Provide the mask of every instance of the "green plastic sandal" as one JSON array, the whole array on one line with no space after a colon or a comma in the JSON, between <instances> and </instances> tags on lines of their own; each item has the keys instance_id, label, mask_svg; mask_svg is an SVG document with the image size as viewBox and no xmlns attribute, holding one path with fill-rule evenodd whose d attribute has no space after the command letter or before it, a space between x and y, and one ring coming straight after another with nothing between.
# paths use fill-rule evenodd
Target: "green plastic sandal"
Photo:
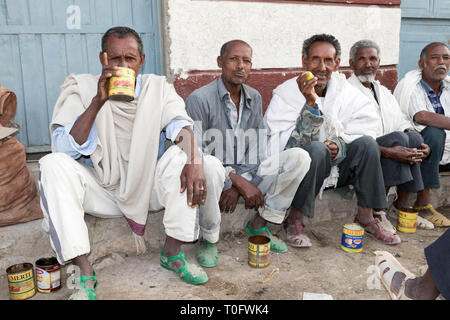
<instances>
[{"instance_id":1,"label":"green plastic sandal","mask_svg":"<svg viewBox=\"0 0 450 320\"><path fill-rule=\"evenodd\" d=\"M79 283L79 289L73 294L69 297L69 300L97 300L96 297L96 291L95 291L98 282L96 278L96 274L94 270L93 271L93 276L80 276L80 278L75 279L75 283ZM94 281L94 289L88 288L86 286L86 282L87 280Z\"/></svg>"},{"instance_id":2,"label":"green plastic sandal","mask_svg":"<svg viewBox=\"0 0 450 320\"><path fill-rule=\"evenodd\" d=\"M213 247L211 243L206 240L202 238L201 240L200 238L200 244L206 244L206 248L201 248L197 251L197 255L196 256L199 263L202 267L208 267L206 268L214 267L217 265L218 261L218 252L217 248Z\"/></svg>"},{"instance_id":3,"label":"green plastic sandal","mask_svg":"<svg viewBox=\"0 0 450 320\"><path fill-rule=\"evenodd\" d=\"M186 260L183 252L181 252L177 255L170 257L166 257L162 250L161 252L160 261L160 265L164 268L168 270L176 272L184 282L195 285L199 285L208 282L208 277L205 271L201 268L195 265L190 263ZM170 268L169 262L179 259L185 264L177 271L171 267Z\"/></svg>"},{"instance_id":4,"label":"green plastic sandal","mask_svg":"<svg viewBox=\"0 0 450 320\"><path fill-rule=\"evenodd\" d=\"M259 234L263 232L266 232L271 241L271 246L270 248L272 252L282 253L287 252L288 248L285 242L277 237L271 234L270 230L269 230L268 226L255 230L252 229L250 225L250 221L246 224L245 232L247 236L248 237Z\"/></svg>"}]
</instances>

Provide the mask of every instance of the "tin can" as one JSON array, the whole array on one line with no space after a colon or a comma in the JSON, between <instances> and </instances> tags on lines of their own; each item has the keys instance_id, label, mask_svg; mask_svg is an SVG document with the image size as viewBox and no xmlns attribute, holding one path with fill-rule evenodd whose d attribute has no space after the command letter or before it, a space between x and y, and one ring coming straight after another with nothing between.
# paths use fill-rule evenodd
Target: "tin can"
<instances>
[{"instance_id":1,"label":"tin can","mask_svg":"<svg viewBox=\"0 0 450 320\"><path fill-rule=\"evenodd\" d=\"M35 262L36 268L36 276L37 290L42 293L49 293L61 289L61 275L60 266L56 258L57 257L50 257L48 258L41 258Z\"/></svg>"},{"instance_id":2,"label":"tin can","mask_svg":"<svg viewBox=\"0 0 450 320\"><path fill-rule=\"evenodd\" d=\"M414 208L401 208L398 212L398 221L397 230L404 233L415 233L416 231L418 215L418 211L413 209Z\"/></svg>"},{"instance_id":3,"label":"tin can","mask_svg":"<svg viewBox=\"0 0 450 320\"><path fill-rule=\"evenodd\" d=\"M270 263L270 238L266 236L260 235L255 235L248 238L248 264L253 267L258 268L262 268L267 267Z\"/></svg>"},{"instance_id":4,"label":"tin can","mask_svg":"<svg viewBox=\"0 0 450 320\"><path fill-rule=\"evenodd\" d=\"M135 78L135 74L134 70L128 68L122 67L117 67L119 68L115 71L119 76L114 76L110 78L109 87L109 98L115 100L128 102L133 100L134 98Z\"/></svg>"},{"instance_id":5,"label":"tin can","mask_svg":"<svg viewBox=\"0 0 450 320\"><path fill-rule=\"evenodd\" d=\"M355 223L349 224L344 224L341 242L341 249L347 252L361 252L363 244L364 230L360 225Z\"/></svg>"},{"instance_id":6,"label":"tin can","mask_svg":"<svg viewBox=\"0 0 450 320\"><path fill-rule=\"evenodd\" d=\"M33 265L30 263L23 263L17 264L11 266L6 269L8 279L8 283L10 298L12 300L22 300L30 298L34 296L36 292L35 285L33 269Z\"/></svg>"}]
</instances>

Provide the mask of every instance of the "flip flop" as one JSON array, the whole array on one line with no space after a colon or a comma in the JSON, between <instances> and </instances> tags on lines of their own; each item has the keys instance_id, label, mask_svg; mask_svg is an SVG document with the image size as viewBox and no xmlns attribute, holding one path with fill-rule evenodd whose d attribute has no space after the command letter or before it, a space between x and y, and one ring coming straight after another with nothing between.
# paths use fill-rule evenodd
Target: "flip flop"
<instances>
[{"instance_id":1,"label":"flip flop","mask_svg":"<svg viewBox=\"0 0 450 320\"><path fill-rule=\"evenodd\" d=\"M421 211L428 210L433 214L423 217L423 218L429 221L436 227L450 227L450 220L440 213L435 209L434 208L432 204L428 204L427 206L414 206L414 210Z\"/></svg>"},{"instance_id":2,"label":"flip flop","mask_svg":"<svg viewBox=\"0 0 450 320\"><path fill-rule=\"evenodd\" d=\"M399 261L387 251L375 251L375 264L379 270L380 279L386 289L393 300L413 300L405 295L405 285L407 280L416 278L417 277L401 265ZM403 273L405 276L400 286L398 294L392 293L391 286L394 275L398 272Z\"/></svg>"},{"instance_id":3,"label":"flip flop","mask_svg":"<svg viewBox=\"0 0 450 320\"><path fill-rule=\"evenodd\" d=\"M202 238L201 240L200 238L200 245L205 244L206 244L206 248L201 247L197 252L196 256L199 263L202 267L208 267L208 268L217 266L218 260L218 252L217 248L213 247L211 243L206 240Z\"/></svg>"},{"instance_id":4,"label":"flip flop","mask_svg":"<svg viewBox=\"0 0 450 320\"><path fill-rule=\"evenodd\" d=\"M270 250L273 252L282 253L287 252L288 248L285 242L277 237L272 235L268 227L268 226L255 230L252 229L250 225L250 221L249 221L246 226L245 231L246 236L249 237L253 235L261 234L262 232L266 232L267 235L270 239Z\"/></svg>"},{"instance_id":5,"label":"flip flop","mask_svg":"<svg viewBox=\"0 0 450 320\"><path fill-rule=\"evenodd\" d=\"M190 263L186 260L183 252L171 257L166 257L162 250L161 252L160 261L160 265L164 268L168 270L173 271L177 273L181 279L183 281L190 284L197 285L205 283L208 281L208 277L206 273L202 268ZM179 258L184 264L178 271L170 267L169 263Z\"/></svg>"},{"instance_id":6,"label":"flip flop","mask_svg":"<svg viewBox=\"0 0 450 320\"><path fill-rule=\"evenodd\" d=\"M286 243L292 247L301 248L311 247L312 245L311 241L307 235L303 232L304 225L301 221L297 220L294 221L296 222L289 224L286 222L284 226L285 228L284 227L286 234Z\"/></svg>"}]
</instances>

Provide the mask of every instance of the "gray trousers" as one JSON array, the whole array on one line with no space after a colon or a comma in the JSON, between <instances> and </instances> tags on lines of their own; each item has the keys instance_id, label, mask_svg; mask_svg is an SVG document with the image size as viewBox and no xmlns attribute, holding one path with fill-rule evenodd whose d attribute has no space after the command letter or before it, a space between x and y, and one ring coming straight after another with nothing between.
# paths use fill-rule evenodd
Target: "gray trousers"
<instances>
[{"instance_id":1,"label":"gray trousers","mask_svg":"<svg viewBox=\"0 0 450 320\"><path fill-rule=\"evenodd\" d=\"M339 171L339 176L337 187L341 187L349 185L353 185L356 192L358 206L365 208L387 208L388 204L386 199L382 169L379 159L380 155L377 143L372 137L364 136L355 140L351 143L347 145L347 154L344 160L338 165ZM331 166L331 153L327 147L321 142L314 141L302 148L309 152L311 159L311 163L310 168L301 183L293 199L292 206L306 215L310 217L314 217L314 210L315 198L319 192L325 178L330 174Z\"/></svg>"},{"instance_id":2,"label":"gray trousers","mask_svg":"<svg viewBox=\"0 0 450 320\"><path fill-rule=\"evenodd\" d=\"M408 192L416 192L424 189L424 187L420 168L420 164L411 165L407 163L403 163L381 156L380 160L382 168L384 181L385 186L396 186L400 190ZM376 140L379 146L388 147L388 148L398 146L421 149L421 144L424 141L420 133L413 131L404 132L396 131L377 138Z\"/></svg>"},{"instance_id":3,"label":"gray trousers","mask_svg":"<svg viewBox=\"0 0 450 320\"><path fill-rule=\"evenodd\" d=\"M445 145L446 133L444 130L435 127L429 126L424 129L420 133L423 138L425 143L431 148L431 155L424 160L421 165L421 169L423 180L424 188L431 189L435 189L440 188L439 167L439 162L441 161L443 154Z\"/></svg>"}]
</instances>

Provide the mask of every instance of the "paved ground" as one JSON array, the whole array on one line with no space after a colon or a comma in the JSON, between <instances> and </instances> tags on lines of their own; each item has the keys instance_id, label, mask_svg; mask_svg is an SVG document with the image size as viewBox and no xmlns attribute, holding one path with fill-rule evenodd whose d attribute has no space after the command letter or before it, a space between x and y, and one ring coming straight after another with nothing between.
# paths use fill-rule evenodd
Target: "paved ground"
<instances>
[{"instance_id":1,"label":"paved ground","mask_svg":"<svg viewBox=\"0 0 450 320\"><path fill-rule=\"evenodd\" d=\"M374 262L374 250L386 250L397 256L400 262L414 273L418 275L421 266L426 264L423 249L444 233L445 229L425 230L418 230L416 234L399 233L403 243L394 247L381 245L369 237L365 237L363 251L359 253L347 253L339 248L342 226L350 220L348 218L314 224L308 227L307 231L313 242L313 247L306 249L289 248L288 253L271 255L271 264L263 269L252 268L247 263L247 239L239 232L225 235L219 245L220 256L218 266L207 270L209 282L201 286L191 286L180 281L175 274L160 267L159 262L160 248L152 247L143 255L114 253L95 263L99 283L97 291L98 299L107 300L115 299L134 300L158 299L217 300L229 299L236 300L294 300L303 299L304 292L329 294L336 300L385 300L390 298L383 286L379 283L371 266ZM71 293L66 284L68 265L62 269L63 279L63 286L61 290L48 294L37 293L31 300L66 300ZM9 300L6 272L0 274L0 300ZM188 261L195 262L196 244L183 245ZM450 218L450 207L440 208ZM278 270L268 281L263 281L273 270Z\"/></svg>"}]
</instances>

